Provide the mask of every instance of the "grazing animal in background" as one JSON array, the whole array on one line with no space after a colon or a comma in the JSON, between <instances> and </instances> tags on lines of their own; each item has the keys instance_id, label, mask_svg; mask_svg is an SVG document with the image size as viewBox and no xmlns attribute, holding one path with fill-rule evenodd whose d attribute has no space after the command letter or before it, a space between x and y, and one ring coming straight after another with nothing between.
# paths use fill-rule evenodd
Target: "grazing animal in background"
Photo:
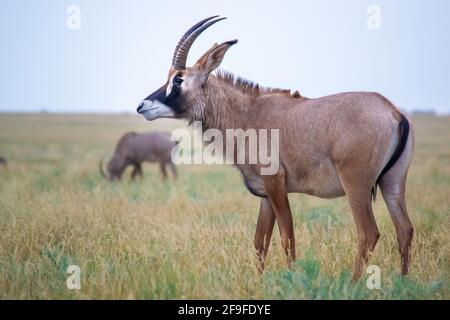
<instances>
[{"instance_id":1,"label":"grazing animal in background","mask_svg":"<svg viewBox=\"0 0 450 320\"><path fill-rule=\"evenodd\" d=\"M142 162L159 162L164 181L167 179L167 171L166 166L169 166L175 179L177 176L177 171L175 165L171 159L171 153L173 148L177 146L178 142L171 140L171 134L166 132L154 132L142 133L130 132L123 135L118 142L113 156L107 166L107 174L104 173L102 162L100 160L99 168L102 176L111 181L116 180L120 180L125 169L130 165L134 167L131 176L133 180L138 176L143 177L142 166Z\"/></svg>"},{"instance_id":2,"label":"grazing animal in background","mask_svg":"<svg viewBox=\"0 0 450 320\"><path fill-rule=\"evenodd\" d=\"M0 165L6 166L7 164L7 160L3 157L0 156Z\"/></svg>"},{"instance_id":3,"label":"grazing animal in background","mask_svg":"<svg viewBox=\"0 0 450 320\"><path fill-rule=\"evenodd\" d=\"M203 129L215 128L223 132L227 129L279 129L279 169L274 175L260 175L262 164L237 164L247 187L251 193L260 197L261 201L254 242L259 260L259 269L263 270L275 220L278 224L282 243L289 266L296 256L294 231L288 193L303 193L324 198L347 196L354 219L358 236L357 251L353 273L353 281L359 279L370 253L375 247L380 235L371 207L379 185L396 230L403 274L408 272L411 242L413 237L413 227L408 216L405 200L405 184L413 150L414 138L413 129L407 118L387 99L378 93L364 92L348 92L312 99L304 98L297 94L290 95L288 90L266 88L224 72L210 73L218 67L227 51L237 40L216 44L209 50L191 67L186 67L187 56L191 46L200 33L213 24L223 19L216 16L202 20L186 32L176 47L166 83L142 101L136 111L150 121L159 118L183 118L191 122L202 121ZM243 146L234 144L234 153Z\"/></svg>"}]
</instances>

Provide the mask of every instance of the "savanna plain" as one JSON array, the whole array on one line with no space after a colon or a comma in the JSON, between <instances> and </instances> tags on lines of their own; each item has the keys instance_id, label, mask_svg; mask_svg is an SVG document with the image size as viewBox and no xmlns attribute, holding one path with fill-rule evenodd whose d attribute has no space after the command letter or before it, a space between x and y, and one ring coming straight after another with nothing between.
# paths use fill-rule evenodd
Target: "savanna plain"
<instances>
[{"instance_id":1,"label":"savanna plain","mask_svg":"<svg viewBox=\"0 0 450 320\"><path fill-rule=\"evenodd\" d=\"M135 115L64 115L44 114L0 114L0 155L8 159L8 165L0 168L0 298L7 299L450 299L450 117L412 116L416 134L415 150L407 184L407 205L415 229L410 272L406 277L399 276L400 263L394 228L380 192L373 209L382 235L368 264L379 266L381 273L381 288L372 290L366 286L367 273L358 283L351 283L351 273L356 247L356 231L346 199L324 200L304 195L290 194L295 226L298 260L292 270L286 268L277 229L275 229L264 274L258 273L253 245L253 238L260 202L247 191L237 170L230 166L178 165L179 178L175 181L162 182L157 164L144 164L144 179L133 182L129 180L130 168L120 183L111 183L102 178L98 171L98 160L109 158L119 137L128 131L172 130L186 125L180 121L158 120L150 123ZM81 290L69 290L66 285L68 265L78 265L81 271Z\"/></svg>"}]
</instances>

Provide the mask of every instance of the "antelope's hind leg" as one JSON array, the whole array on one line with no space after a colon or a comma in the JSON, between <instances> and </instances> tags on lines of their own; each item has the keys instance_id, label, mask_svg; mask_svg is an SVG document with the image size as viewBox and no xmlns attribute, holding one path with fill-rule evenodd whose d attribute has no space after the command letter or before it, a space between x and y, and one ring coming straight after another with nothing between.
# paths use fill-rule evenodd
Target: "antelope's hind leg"
<instances>
[{"instance_id":1,"label":"antelope's hind leg","mask_svg":"<svg viewBox=\"0 0 450 320\"><path fill-rule=\"evenodd\" d=\"M167 180L167 172L166 163L162 161L160 163L160 168L162 175L162 180L165 181Z\"/></svg>"},{"instance_id":2,"label":"antelope's hind leg","mask_svg":"<svg viewBox=\"0 0 450 320\"><path fill-rule=\"evenodd\" d=\"M411 123L406 147L400 157L391 169L384 174L380 181L380 189L387 206L395 227L398 243L398 248L401 258L401 274L406 275L408 271L410 260L411 243L413 238L414 230L407 211L405 197L406 179L412 156L414 141L414 130Z\"/></svg>"},{"instance_id":3,"label":"antelope's hind leg","mask_svg":"<svg viewBox=\"0 0 450 320\"><path fill-rule=\"evenodd\" d=\"M361 277L364 267L368 261L370 253L373 251L380 236L379 232L373 213L371 199L371 186L364 181L370 181L370 179L365 179L363 174L359 175L353 171L353 167L346 170L338 170L341 180L342 185L348 198L356 226L358 237L357 254L354 266L352 280L355 281Z\"/></svg>"},{"instance_id":4,"label":"antelope's hind leg","mask_svg":"<svg viewBox=\"0 0 450 320\"><path fill-rule=\"evenodd\" d=\"M393 179L393 175L385 175L380 184L380 188L392 219L395 226L396 234L397 234L398 248L401 258L401 271L402 275L406 275L408 271L410 256L410 252L414 231L413 227L407 212L405 198L405 183L406 177L405 177L399 181L398 179Z\"/></svg>"}]
</instances>

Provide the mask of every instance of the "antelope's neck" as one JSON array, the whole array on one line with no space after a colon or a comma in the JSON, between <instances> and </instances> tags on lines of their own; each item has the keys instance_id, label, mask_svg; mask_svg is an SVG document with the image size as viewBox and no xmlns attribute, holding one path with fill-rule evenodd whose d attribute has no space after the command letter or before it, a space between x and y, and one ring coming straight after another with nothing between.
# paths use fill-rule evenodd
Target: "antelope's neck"
<instances>
[{"instance_id":1,"label":"antelope's neck","mask_svg":"<svg viewBox=\"0 0 450 320\"><path fill-rule=\"evenodd\" d=\"M249 112L249 106L254 102L254 97L244 94L240 91L229 84L221 82L215 78L211 77L205 89L205 103L203 113L203 127L205 130L214 128L219 130L224 133L226 129L230 129L245 128L248 121L252 115Z\"/></svg>"}]
</instances>

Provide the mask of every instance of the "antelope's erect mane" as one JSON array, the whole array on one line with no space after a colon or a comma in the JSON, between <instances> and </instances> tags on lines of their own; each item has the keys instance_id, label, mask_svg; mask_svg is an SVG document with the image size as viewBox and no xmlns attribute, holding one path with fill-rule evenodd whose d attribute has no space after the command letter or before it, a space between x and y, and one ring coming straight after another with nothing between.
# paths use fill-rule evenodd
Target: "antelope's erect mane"
<instances>
[{"instance_id":1,"label":"antelope's erect mane","mask_svg":"<svg viewBox=\"0 0 450 320\"><path fill-rule=\"evenodd\" d=\"M249 95L256 97L273 94L280 94L288 96L295 98L303 98L297 90L291 94L291 90L285 89L266 87L261 86L257 83L243 78L235 75L230 72L222 70L218 70L215 74L215 77L219 80L229 84L243 93Z\"/></svg>"}]
</instances>

